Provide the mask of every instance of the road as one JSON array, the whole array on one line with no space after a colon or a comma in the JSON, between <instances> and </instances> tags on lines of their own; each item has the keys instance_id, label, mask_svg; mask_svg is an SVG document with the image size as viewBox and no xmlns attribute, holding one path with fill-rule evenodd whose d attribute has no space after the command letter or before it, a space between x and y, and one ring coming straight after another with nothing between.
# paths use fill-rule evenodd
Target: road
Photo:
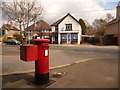
<instances>
[{"instance_id":1,"label":"road","mask_svg":"<svg viewBox=\"0 0 120 90\"><path fill-rule=\"evenodd\" d=\"M51 45L50 48L50 67L52 67L65 64L70 64L75 62L76 61L92 58L99 59L100 59L104 62L105 62L105 60L109 61L112 65L113 59L116 63L118 59L118 50L117 46L95 46L89 45L83 46L85 45L75 46L70 46L72 45L65 46ZM32 62L25 62L19 59L19 46L15 45L16 46L8 45L3 45L2 50L2 72L5 73L15 72L22 71L34 70L34 61Z\"/></svg>"}]
</instances>

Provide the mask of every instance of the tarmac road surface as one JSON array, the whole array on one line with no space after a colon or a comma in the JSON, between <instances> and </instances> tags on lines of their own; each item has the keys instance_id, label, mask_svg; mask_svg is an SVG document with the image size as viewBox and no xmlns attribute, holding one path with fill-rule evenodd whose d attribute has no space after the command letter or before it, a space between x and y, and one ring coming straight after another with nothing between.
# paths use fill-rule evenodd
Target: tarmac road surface
<instances>
[{"instance_id":1,"label":"tarmac road surface","mask_svg":"<svg viewBox=\"0 0 120 90\"><path fill-rule=\"evenodd\" d=\"M83 46L84 45L78 46L57 46L51 45L50 48L50 67L53 67L61 65L74 63L76 61L87 59L93 58L97 59L101 58L105 59L106 58L112 58L114 60L116 58L118 58L118 50L117 46L107 46L109 47L105 46L101 47L102 46L93 46L89 45ZM2 52L2 69L3 73L9 73L14 72L25 71L34 70L34 61L32 62L25 62L21 60L20 61L19 52L19 46L17 45L3 45Z\"/></svg>"}]
</instances>

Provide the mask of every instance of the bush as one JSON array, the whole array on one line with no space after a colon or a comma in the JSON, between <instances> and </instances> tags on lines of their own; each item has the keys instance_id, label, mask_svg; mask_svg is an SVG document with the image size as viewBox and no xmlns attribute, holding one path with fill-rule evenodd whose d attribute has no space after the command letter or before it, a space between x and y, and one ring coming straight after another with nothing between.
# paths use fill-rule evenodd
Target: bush
<instances>
[{"instance_id":1,"label":"bush","mask_svg":"<svg viewBox=\"0 0 120 90\"><path fill-rule=\"evenodd\" d=\"M95 37L95 43L100 43L100 38L99 37Z\"/></svg>"}]
</instances>

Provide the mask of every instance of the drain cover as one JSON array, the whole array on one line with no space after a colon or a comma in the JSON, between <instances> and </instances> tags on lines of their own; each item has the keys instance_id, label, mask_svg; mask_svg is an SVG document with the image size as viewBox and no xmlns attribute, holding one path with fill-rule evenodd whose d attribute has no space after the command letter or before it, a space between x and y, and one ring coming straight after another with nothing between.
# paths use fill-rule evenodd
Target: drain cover
<instances>
[{"instance_id":1,"label":"drain cover","mask_svg":"<svg viewBox=\"0 0 120 90\"><path fill-rule=\"evenodd\" d=\"M61 73L55 72L54 72L52 76L54 78L59 78L66 74L65 72L59 72Z\"/></svg>"}]
</instances>

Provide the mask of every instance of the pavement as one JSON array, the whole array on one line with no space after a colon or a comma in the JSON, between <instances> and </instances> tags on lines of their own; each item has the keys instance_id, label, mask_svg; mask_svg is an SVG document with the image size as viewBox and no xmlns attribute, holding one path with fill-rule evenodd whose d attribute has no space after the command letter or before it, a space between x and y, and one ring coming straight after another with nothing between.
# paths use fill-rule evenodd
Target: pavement
<instances>
[{"instance_id":1,"label":"pavement","mask_svg":"<svg viewBox=\"0 0 120 90\"><path fill-rule=\"evenodd\" d=\"M2 76L3 82L2 81L3 85L2 83L3 90L5 89L3 88L118 88L118 65L117 67L118 62L117 58L115 59L110 58L106 58L105 61L102 57L102 59L88 59L80 61L76 61L76 62L72 64L68 64L63 66L58 67L54 68L56 67L50 69L50 80L51 80L49 84L43 85L35 85L34 82L34 72L27 73L15 74L6 75ZM56 73L60 73L62 74L58 77L53 75Z\"/></svg>"},{"instance_id":2,"label":"pavement","mask_svg":"<svg viewBox=\"0 0 120 90\"><path fill-rule=\"evenodd\" d=\"M86 43L87 44L79 44L81 45L75 44L50 44L50 46L54 46L67 47L85 47L89 48L87 47L92 48L90 47L99 48L109 48L107 49L112 48L110 49L115 48L113 49L117 48L118 50L118 46L116 45L101 45L103 46L98 45L94 45Z\"/></svg>"}]
</instances>

